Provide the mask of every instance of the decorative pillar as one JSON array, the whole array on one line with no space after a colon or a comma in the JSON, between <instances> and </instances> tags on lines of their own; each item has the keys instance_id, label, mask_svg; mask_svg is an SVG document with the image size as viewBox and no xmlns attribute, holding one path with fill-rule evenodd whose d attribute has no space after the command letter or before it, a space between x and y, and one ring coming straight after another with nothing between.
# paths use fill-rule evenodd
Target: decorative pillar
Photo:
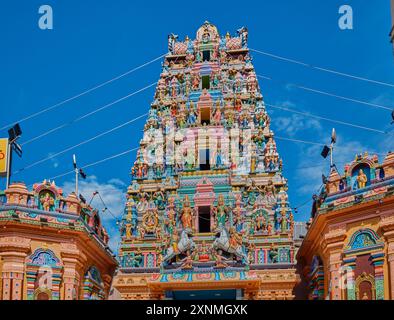
<instances>
[{"instance_id":1,"label":"decorative pillar","mask_svg":"<svg viewBox=\"0 0 394 320\"><path fill-rule=\"evenodd\" d=\"M346 284L345 288L347 295L346 299L349 300L356 300L355 287L355 274L356 258L352 257L350 258L343 259L344 263L345 263L344 267L346 271Z\"/></svg>"},{"instance_id":2,"label":"decorative pillar","mask_svg":"<svg viewBox=\"0 0 394 320\"><path fill-rule=\"evenodd\" d=\"M80 270L84 267L77 259L67 258L63 258L64 270L63 275L64 293L63 300L77 300L79 295L78 288L80 287L81 279Z\"/></svg>"},{"instance_id":3,"label":"decorative pillar","mask_svg":"<svg viewBox=\"0 0 394 320\"><path fill-rule=\"evenodd\" d=\"M384 300L384 271L383 267L384 263L384 253L379 253L371 255L373 263L375 270L375 276L376 300Z\"/></svg>"},{"instance_id":4,"label":"decorative pillar","mask_svg":"<svg viewBox=\"0 0 394 320\"><path fill-rule=\"evenodd\" d=\"M79 251L76 245L71 243L72 244L61 244L62 249L61 254L64 267L63 278L63 287L64 291L63 300L78 300L81 296L80 291L84 267L86 263L87 258Z\"/></svg>"},{"instance_id":5,"label":"decorative pillar","mask_svg":"<svg viewBox=\"0 0 394 320\"><path fill-rule=\"evenodd\" d=\"M336 253L331 253L329 259L329 270L330 292L330 300L341 300L342 296L341 292L342 288L340 268L341 266L341 252L334 252Z\"/></svg>"},{"instance_id":6,"label":"decorative pillar","mask_svg":"<svg viewBox=\"0 0 394 320\"><path fill-rule=\"evenodd\" d=\"M109 294L111 286L112 281L112 277L108 274L104 274L102 277L102 279L104 283L104 289L105 295L104 299L108 299Z\"/></svg>"},{"instance_id":7,"label":"decorative pillar","mask_svg":"<svg viewBox=\"0 0 394 320\"><path fill-rule=\"evenodd\" d=\"M390 298L392 301L394 298L394 253L389 253L388 256L389 277L390 281L389 279ZM394 246L394 243L391 243L392 246Z\"/></svg>"},{"instance_id":8,"label":"decorative pillar","mask_svg":"<svg viewBox=\"0 0 394 320\"><path fill-rule=\"evenodd\" d=\"M392 210L382 215L381 220L379 224L380 230L382 231L386 244L387 251L388 275L388 279L385 280L388 281L389 293L389 297L386 298L394 300L394 211Z\"/></svg>"},{"instance_id":9,"label":"decorative pillar","mask_svg":"<svg viewBox=\"0 0 394 320\"><path fill-rule=\"evenodd\" d=\"M346 237L346 225L341 225L339 226L332 226L329 231L329 232L325 234L321 244L323 255L325 259L328 269L328 290L330 300L342 300L342 283L341 278L342 254L344 245L344 241Z\"/></svg>"},{"instance_id":10,"label":"decorative pillar","mask_svg":"<svg viewBox=\"0 0 394 320\"><path fill-rule=\"evenodd\" d=\"M2 291L2 296L0 300L23 300L25 265L25 260L30 249L30 240L25 238L17 237L5 237L0 239L0 256L3 260L1 277L3 286Z\"/></svg>"}]
</instances>

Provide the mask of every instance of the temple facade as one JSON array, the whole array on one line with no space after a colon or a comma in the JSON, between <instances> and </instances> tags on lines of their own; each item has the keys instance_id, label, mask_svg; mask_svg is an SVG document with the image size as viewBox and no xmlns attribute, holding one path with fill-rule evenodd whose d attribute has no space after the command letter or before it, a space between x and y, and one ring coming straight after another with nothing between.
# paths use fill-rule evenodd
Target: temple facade
<instances>
[{"instance_id":1,"label":"temple facade","mask_svg":"<svg viewBox=\"0 0 394 320\"><path fill-rule=\"evenodd\" d=\"M94 299L102 300L108 297L114 271L117 265L117 261L108 246L108 236L101 222L98 211L83 202L73 193L65 197L61 188L57 187L53 182L46 181L34 185L30 192L24 183L13 183L0 196L0 300L74 300L81 299L85 300Z\"/></svg>"},{"instance_id":2,"label":"temple facade","mask_svg":"<svg viewBox=\"0 0 394 320\"><path fill-rule=\"evenodd\" d=\"M346 165L342 174L334 167L329 176L320 195L315 197L311 220L309 224L307 233L297 255L297 259L302 266L303 279L307 284L307 292L304 298L315 299L346 300L373 300L394 299L394 153L389 153L381 163L377 156L357 155L351 163Z\"/></svg>"},{"instance_id":3,"label":"temple facade","mask_svg":"<svg viewBox=\"0 0 394 320\"><path fill-rule=\"evenodd\" d=\"M168 53L164 59L162 70L134 164L131 169L132 180L127 192L127 202L120 226L121 240L119 255L120 266L112 284L122 299L181 299L204 298L265 299L294 299L294 286L300 281L295 268L294 223L287 193L287 181L282 174L282 165L259 87L247 44L248 32L246 28L240 28L235 36L228 34L220 36L215 26L206 21L198 30L194 40L187 37L182 41L173 33L168 38Z\"/></svg>"}]
</instances>

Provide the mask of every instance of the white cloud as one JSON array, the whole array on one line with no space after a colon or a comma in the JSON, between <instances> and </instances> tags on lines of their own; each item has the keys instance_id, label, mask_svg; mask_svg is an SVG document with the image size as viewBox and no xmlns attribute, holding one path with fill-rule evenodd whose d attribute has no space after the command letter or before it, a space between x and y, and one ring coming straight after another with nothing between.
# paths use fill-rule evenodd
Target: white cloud
<instances>
[{"instance_id":1,"label":"white cloud","mask_svg":"<svg viewBox=\"0 0 394 320\"><path fill-rule=\"evenodd\" d=\"M315 119L309 118L295 114L293 114L289 117L278 117L274 119L274 123L277 128L277 131L281 132L285 132L288 136L293 137L299 132L305 130L321 130L321 125L319 121Z\"/></svg>"},{"instance_id":2,"label":"white cloud","mask_svg":"<svg viewBox=\"0 0 394 320\"><path fill-rule=\"evenodd\" d=\"M124 209L125 201L125 183L119 179L115 178L103 183L99 182L96 176L88 176L86 180L79 180L79 193L83 195L88 202L90 202L95 191L98 191L102 198L105 204L104 205L97 194L93 199L91 205L100 210L100 214L103 224L107 231L110 237L109 246L116 254L118 244L120 240L118 229L116 224L116 220L121 218ZM64 183L62 187L65 195L67 195L75 190L75 181L69 181ZM102 212L106 204L107 210ZM113 216L109 213L113 213Z\"/></svg>"},{"instance_id":3,"label":"white cloud","mask_svg":"<svg viewBox=\"0 0 394 320\"><path fill-rule=\"evenodd\" d=\"M321 154L322 146L313 145L315 146L303 146L300 153L301 157L299 161L300 168L296 174L299 178L306 182L304 185L297 189L299 194L303 195L316 193L322 182L322 174L328 176L330 167L329 157L326 159L322 159ZM362 153L366 150L364 145L357 141L349 141L338 135L337 138L338 143L334 146L333 161L341 175L343 173L344 165L351 162L355 157L356 154Z\"/></svg>"},{"instance_id":4,"label":"white cloud","mask_svg":"<svg viewBox=\"0 0 394 320\"><path fill-rule=\"evenodd\" d=\"M311 130L321 132L322 128L319 120L305 116L288 112L290 111L285 111L290 116L280 117L272 117L272 120L275 127L276 132L283 132L287 134L287 135L291 137L295 136L298 132L306 130ZM279 102L275 105L299 111L301 111L299 107L290 101L286 101L282 102Z\"/></svg>"},{"instance_id":5,"label":"white cloud","mask_svg":"<svg viewBox=\"0 0 394 320\"><path fill-rule=\"evenodd\" d=\"M59 166L59 162L57 158L56 157L52 157L53 156L53 153L48 153L48 157L50 157L52 158L49 158L54 168L57 168Z\"/></svg>"},{"instance_id":6,"label":"white cloud","mask_svg":"<svg viewBox=\"0 0 394 320\"><path fill-rule=\"evenodd\" d=\"M125 183L121 180L117 178L113 178L109 180L108 183L110 184L117 185L121 187L123 187L127 186L126 183Z\"/></svg>"}]
</instances>

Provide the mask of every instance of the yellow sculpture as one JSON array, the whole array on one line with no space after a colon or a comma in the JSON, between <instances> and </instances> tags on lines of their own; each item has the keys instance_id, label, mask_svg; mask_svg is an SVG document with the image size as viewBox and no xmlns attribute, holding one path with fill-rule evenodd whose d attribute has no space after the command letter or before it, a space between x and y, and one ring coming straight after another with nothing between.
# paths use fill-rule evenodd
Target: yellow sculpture
<instances>
[{"instance_id":1,"label":"yellow sculpture","mask_svg":"<svg viewBox=\"0 0 394 320\"><path fill-rule=\"evenodd\" d=\"M130 223L127 223L126 226L126 239L130 239L132 236L131 230L132 226Z\"/></svg>"},{"instance_id":2,"label":"yellow sculpture","mask_svg":"<svg viewBox=\"0 0 394 320\"><path fill-rule=\"evenodd\" d=\"M358 187L359 189L364 188L365 188L367 181L367 177L365 173L364 173L362 169L361 170L360 168L359 173L357 177L357 181Z\"/></svg>"}]
</instances>

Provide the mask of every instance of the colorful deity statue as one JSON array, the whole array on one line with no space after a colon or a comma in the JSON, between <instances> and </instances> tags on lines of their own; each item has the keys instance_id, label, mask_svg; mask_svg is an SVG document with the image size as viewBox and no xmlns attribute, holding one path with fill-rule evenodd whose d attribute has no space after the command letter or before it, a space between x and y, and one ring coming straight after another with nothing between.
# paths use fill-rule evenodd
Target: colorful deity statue
<instances>
[{"instance_id":1,"label":"colorful deity statue","mask_svg":"<svg viewBox=\"0 0 394 320\"><path fill-rule=\"evenodd\" d=\"M184 269L188 270L193 269L193 260L190 251L187 251L186 254L186 256L182 262L181 269Z\"/></svg>"},{"instance_id":2,"label":"colorful deity statue","mask_svg":"<svg viewBox=\"0 0 394 320\"><path fill-rule=\"evenodd\" d=\"M234 114L233 110L229 109L225 111L226 126L230 128L233 127L234 121Z\"/></svg>"},{"instance_id":3,"label":"colorful deity statue","mask_svg":"<svg viewBox=\"0 0 394 320\"><path fill-rule=\"evenodd\" d=\"M248 92L255 92L256 90L257 84L256 77L254 73L255 72L250 72L248 76L247 77L247 88Z\"/></svg>"},{"instance_id":4,"label":"colorful deity statue","mask_svg":"<svg viewBox=\"0 0 394 320\"><path fill-rule=\"evenodd\" d=\"M250 173L252 173L252 174L256 172L257 164L257 158L256 151L254 150L252 151L251 160L250 169Z\"/></svg>"},{"instance_id":5,"label":"colorful deity statue","mask_svg":"<svg viewBox=\"0 0 394 320\"><path fill-rule=\"evenodd\" d=\"M46 211L52 211L53 207L54 209L55 201L54 196L51 192L47 191L40 193L40 199L39 199L42 209Z\"/></svg>"},{"instance_id":6,"label":"colorful deity statue","mask_svg":"<svg viewBox=\"0 0 394 320\"><path fill-rule=\"evenodd\" d=\"M213 72L211 76L212 78L212 88L214 89L218 88L220 81L219 76L219 72Z\"/></svg>"},{"instance_id":7,"label":"colorful deity statue","mask_svg":"<svg viewBox=\"0 0 394 320\"><path fill-rule=\"evenodd\" d=\"M237 232L236 232L235 228L231 227L229 230L230 236L230 241L229 239L230 247L234 249L234 250L238 250L238 248L242 247L242 245L243 239L241 234Z\"/></svg>"},{"instance_id":8,"label":"colorful deity statue","mask_svg":"<svg viewBox=\"0 0 394 320\"><path fill-rule=\"evenodd\" d=\"M259 152L260 153L262 153L264 150L266 145L265 142L265 137L262 128L259 128L257 134L253 135L252 138L253 141L256 145Z\"/></svg>"},{"instance_id":9,"label":"colorful deity statue","mask_svg":"<svg viewBox=\"0 0 394 320\"><path fill-rule=\"evenodd\" d=\"M250 243L248 247L248 260L249 264L253 264L255 261L255 254L254 256L256 246L252 243Z\"/></svg>"},{"instance_id":10,"label":"colorful deity statue","mask_svg":"<svg viewBox=\"0 0 394 320\"><path fill-rule=\"evenodd\" d=\"M178 247L179 238L178 231L175 229L174 229L170 236L170 245L175 253L177 254L179 252Z\"/></svg>"},{"instance_id":11,"label":"colorful deity statue","mask_svg":"<svg viewBox=\"0 0 394 320\"><path fill-rule=\"evenodd\" d=\"M197 72L196 72L192 74L192 89L194 90L198 90L200 86L200 74Z\"/></svg>"},{"instance_id":12,"label":"colorful deity statue","mask_svg":"<svg viewBox=\"0 0 394 320\"><path fill-rule=\"evenodd\" d=\"M221 269L223 268L225 268L229 265L224 261L227 260L223 257L222 253L223 254L222 250L216 250L212 249L213 254L215 258L215 268Z\"/></svg>"},{"instance_id":13,"label":"colorful deity statue","mask_svg":"<svg viewBox=\"0 0 394 320\"><path fill-rule=\"evenodd\" d=\"M154 200L155 204L159 210L164 210L165 208L165 197L162 191L161 190L156 192L153 195Z\"/></svg>"},{"instance_id":14,"label":"colorful deity statue","mask_svg":"<svg viewBox=\"0 0 394 320\"><path fill-rule=\"evenodd\" d=\"M224 164L223 161L223 156L222 151L220 145L219 145L216 152L215 167L218 168L222 168Z\"/></svg>"},{"instance_id":15,"label":"colorful deity statue","mask_svg":"<svg viewBox=\"0 0 394 320\"><path fill-rule=\"evenodd\" d=\"M183 112L179 112L176 117L177 119L177 125L179 129L182 129L186 127L185 114Z\"/></svg>"},{"instance_id":16,"label":"colorful deity statue","mask_svg":"<svg viewBox=\"0 0 394 320\"><path fill-rule=\"evenodd\" d=\"M356 179L357 181L357 185L359 189L364 188L365 188L367 181L368 180L366 175L362 169L360 169Z\"/></svg>"},{"instance_id":17,"label":"colorful deity statue","mask_svg":"<svg viewBox=\"0 0 394 320\"><path fill-rule=\"evenodd\" d=\"M128 222L128 223L125 224L125 235L126 239L131 239L132 235L132 224Z\"/></svg>"},{"instance_id":18,"label":"colorful deity statue","mask_svg":"<svg viewBox=\"0 0 394 320\"><path fill-rule=\"evenodd\" d=\"M173 97L177 96L179 87L177 78L174 76L171 81L171 97Z\"/></svg>"},{"instance_id":19,"label":"colorful deity statue","mask_svg":"<svg viewBox=\"0 0 394 320\"><path fill-rule=\"evenodd\" d=\"M215 125L220 125L221 123L221 115L222 115L221 113L219 101L217 101L216 104L215 110L212 117L213 123Z\"/></svg>"},{"instance_id":20,"label":"colorful deity statue","mask_svg":"<svg viewBox=\"0 0 394 320\"><path fill-rule=\"evenodd\" d=\"M239 117L239 127L243 128L247 128L249 123L248 120L248 118L246 114L245 113L241 113Z\"/></svg>"},{"instance_id":21,"label":"colorful deity statue","mask_svg":"<svg viewBox=\"0 0 394 320\"><path fill-rule=\"evenodd\" d=\"M190 126L194 127L196 125L197 119L198 117L194 107L194 105L192 101L190 103L190 107L188 115L187 122L189 125Z\"/></svg>"},{"instance_id":22,"label":"colorful deity statue","mask_svg":"<svg viewBox=\"0 0 394 320\"><path fill-rule=\"evenodd\" d=\"M215 215L215 222L216 228L223 228L228 218L228 215L230 211L230 208L226 206L224 201L224 197L221 193L218 197L218 202L216 208L213 209L213 211Z\"/></svg>"},{"instance_id":23,"label":"colorful deity statue","mask_svg":"<svg viewBox=\"0 0 394 320\"><path fill-rule=\"evenodd\" d=\"M270 235L272 234L272 231L273 227L271 223L268 223L267 228L267 234Z\"/></svg>"},{"instance_id":24,"label":"colorful deity statue","mask_svg":"<svg viewBox=\"0 0 394 320\"><path fill-rule=\"evenodd\" d=\"M180 213L180 217L183 229L192 229L193 211L191 207L190 206L190 201L188 195L185 195L183 202L183 207Z\"/></svg>"},{"instance_id":25,"label":"colorful deity statue","mask_svg":"<svg viewBox=\"0 0 394 320\"><path fill-rule=\"evenodd\" d=\"M278 249L273 245L275 244L271 244L269 251L269 257L271 262L274 263L278 262Z\"/></svg>"},{"instance_id":26,"label":"colorful deity statue","mask_svg":"<svg viewBox=\"0 0 394 320\"><path fill-rule=\"evenodd\" d=\"M201 262L205 262L209 261L210 257L209 256L209 248L205 241L204 240L200 246L199 245L198 252L198 260Z\"/></svg>"},{"instance_id":27,"label":"colorful deity statue","mask_svg":"<svg viewBox=\"0 0 394 320\"><path fill-rule=\"evenodd\" d=\"M256 214L255 214L254 218L256 222L255 227L255 231L261 231L265 230L267 225L266 224L266 218L265 218L262 210L257 210Z\"/></svg>"},{"instance_id":28,"label":"colorful deity statue","mask_svg":"<svg viewBox=\"0 0 394 320\"><path fill-rule=\"evenodd\" d=\"M234 102L235 109L238 113L241 112L242 108L242 100L240 96L241 95L237 95L235 99L235 104Z\"/></svg>"},{"instance_id":29,"label":"colorful deity statue","mask_svg":"<svg viewBox=\"0 0 394 320\"><path fill-rule=\"evenodd\" d=\"M264 128L265 126L265 118L264 113L263 111L259 111L259 112L255 114L254 122L256 126L260 128Z\"/></svg>"},{"instance_id":30,"label":"colorful deity statue","mask_svg":"<svg viewBox=\"0 0 394 320\"><path fill-rule=\"evenodd\" d=\"M158 215L157 208L153 207L151 209L150 207L142 217L142 226L144 230L144 234L147 233L155 233L157 230L159 219Z\"/></svg>"},{"instance_id":31,"label":"colorful deity statue","mask_svg":"<svg viewBox=\"0 0 394 320\"><path fill-rule=\"evenodd\" d=\"M175 200L173 196L170 196L168 199L167 212L167 216L170 221L175 221L176 217L175 204Z\"/></svg>"},{"instance_id":32,"label":"colorful deity statue","mask_svg":"<svg viewBox=\"0 0 394 320\"><path fill-rule=\"evenodd\" d=\"M126 239L131 239L133 236L137 226L137 215L134 200L130 197L127 202L126 207L126 215L122 224L121 229L122 235L126 237Z\"/></svg>"},{"instance_id":33,"label":"colorful deity statue","mask_svg":"<svg viewBox=\"0 0 394 320\"><path fill-rule=\"evenodd\" d=\"M192 151L188 151L188 149L185 149L183 154L184 162L184 166L186 170L193 170L194 168L195 161L195 157Z\"/></svg>"},{"instance_id":34,"label":"colorful deity statue","mask_svg":"<svg viewBox=\"0 0 394 320\"><path fill-rule=\"evenodd\" d=\"M235 77L234 88L234 92L240 93L242 91L243 87L243 78L240 72L238 72Z\"/></svg>"},{"instance_id":35,"label":"colorful deity statue","mask_svg":"<svg viewBox=\"0 0 394 320\"><path fill-rule=\"evenodd\" d=\"M165 97L167 92L167 88L165 79L164 78L160 78L158 82L157 97L159 100L163 100Z\"/></svg>"},{"instance_id":36,"label":"colorful deity statue","mask_svg":"<svg viewBox=\"0 0 394 320\"><path fill-rule=\"evenodd\" d=\"M196 62L202 62L202 55L200 51L197 51L195 57Z\"/></svg>"},{"instance_id":37,"label":"colorful deity statue","mask_svg":"<svg viewBox=\"0 0 394 320\"><path fill-rule=\"evenodd\" d=\"M287 210L285 209L283 209L280 211L281 215L279 219L280 219L280 229L282 233L285 233L288 229L288 225Z\"/></svg>"},{"instance_id":38,"label":"colorful deity statue","mask_svg":"<svg viewBox=\"0 0 394 320\"><path fill-rule=\"evenodd\" d=\"M185 90L184 94L187 98L189 96L191 87L192 85L192 78L189 71L185 75Z\"/></svg>"},{"instance_id":39,"label":"colorful deity statue","mask_svg":"<svg viewBox=\"0 0 394 320\"><path fill-rule=\"evenodd\" d=\"M241 194L237 194L236 197L235 207L233 211L233 225L235 228L237 232L241 232L243 228L243 222L242 211L241 204L242 206Z\"/></svg>"},{"instance_id":40,"label":"colorful deity statue","mask_svg":"<svg viewBox=\"0 0 394 320\"><path fill-rule=\"evenodd\" d=\"M133 256L130 262L130 266L133 267L141 267L143 263L143 257L140 247L135 254Z\"/></svg>"},{"instance_id":41,"label":"colorful deity statue","mask_svg":"<svg viewBox=\"0 0 394 320\"><path fill-rule=\"evenodd\" d=\"M157 247L156 250L156 265L157 267L161 266L163 259L163 249L161 247Z\"/></svg>"}]
</instances>

